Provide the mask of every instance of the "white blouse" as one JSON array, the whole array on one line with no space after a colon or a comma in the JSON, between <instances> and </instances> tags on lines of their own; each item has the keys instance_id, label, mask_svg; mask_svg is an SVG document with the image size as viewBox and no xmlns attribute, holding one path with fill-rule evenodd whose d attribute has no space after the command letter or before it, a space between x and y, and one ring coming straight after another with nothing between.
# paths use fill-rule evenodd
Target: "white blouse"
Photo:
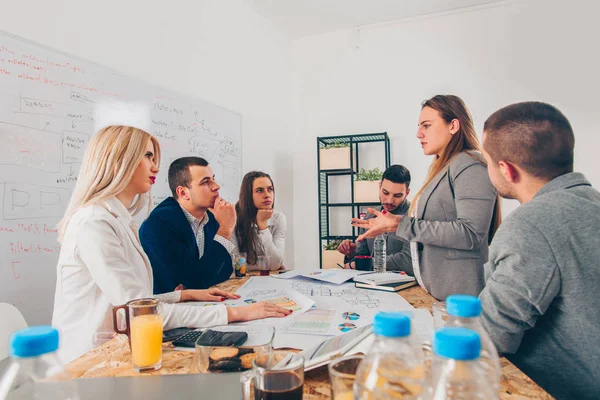
<instances>
[{"instance_id":1,"label":"white blouse","mask_svg":"<svg viewBox=\"0 0 600 400\"><path fill-rule=\"evenodd\" d=\"M257 226L256 228L259 234L259 247L257 250L257 256L270 256L270 263L269 268L272 270L279 268L283 263L284 259L285 241L285 236L287 228L287 217L281 212L274 210L273 214L267 222L267 229L259 230ZM239 246L235 232L232 236L232 242L235 246L237 251L239 251ZM256 265L248 264L248 270L255 270L257 269Z\"/></svg>"},{"instance_id":2,"label":"white blouse","mask_svg":"<svg viewBox=\"0 0 600 400\"><path fill-rule=\"evenodd\" d=\"M122 203L114 197L100 204L79 209L72 217L65 232L57 267L57 279L52 324L60 330L59 354L63 362L67 363L95 347L95 334L102 332L113 332L112 307L124 304L133 299L156 297L163 302L161 311L164 329L179 327L206 327L228 323L227 311L224 305L201 307L173 303L179 302L182 293L178 291L154 296L152 271L150 263L140 244L135 223L131 215Z\"/></svg>"}]
</instances>

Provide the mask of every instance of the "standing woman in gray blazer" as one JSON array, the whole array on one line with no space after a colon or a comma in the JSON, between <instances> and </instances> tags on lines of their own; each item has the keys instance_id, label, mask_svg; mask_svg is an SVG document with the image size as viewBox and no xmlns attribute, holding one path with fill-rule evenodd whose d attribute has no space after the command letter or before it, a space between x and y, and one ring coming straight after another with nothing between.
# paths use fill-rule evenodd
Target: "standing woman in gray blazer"
<instances>
[{"instance_id":1,"label":"standing woman in gray blazer","mask_svg":"<svg viewBox=\"0 0 600 400\"><path fill-rule=\"evenodd\" d=\"M461 98L451 95L438 95L423 102L418 124L417 136L425 155L435 155L424 184L413 200L408 217L368 209L377 217L367 220L353 219L353 226L369 229L358 240L375 237L384 232L395 232L396 236L411 242L411 255L414 273L420 285L437 299L444 300L449 295L458 293L478 295L485 285L483 266L488 258L488 246L501 220L499 197L489 178L471 115Z\"/></svg>"}]
</instances>

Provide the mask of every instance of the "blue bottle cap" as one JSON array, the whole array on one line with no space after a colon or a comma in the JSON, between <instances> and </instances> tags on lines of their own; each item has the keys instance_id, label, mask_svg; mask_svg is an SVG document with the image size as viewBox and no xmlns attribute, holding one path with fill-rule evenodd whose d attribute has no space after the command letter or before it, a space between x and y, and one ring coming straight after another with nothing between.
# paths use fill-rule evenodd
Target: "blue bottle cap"
<instances>
[{"instance_id":1,"label":"blue bottle cap","mask_svg":"<svg viewBox=\"0 0 600 400\"><path fill-rule=\"evenodd\" d=\"M462 295L459 294L455 295L451 295L447 297L446 302L447 313L453 316L466 318L475 317L480 315L482 310L480 301L477 297L469 295Z\"/></svg>"},{"instance_id":2,"label":"blue bottle cap","mask_svg":"<svg viewBox=\"0 0 600 400\"><path fill-rule=\"evenodd\" d=\"M245 263L246 261L246 259L242 257L243 258L239 258L238 262L241 264Z\"/></svg>"},{"instance_id":3,"label":"blue bottle cap","mask_svg":"<svg viewBox=\"0 0 600 400\"><path fill-rule=\"evenodd\" d=\"M434 337L434 353L439 356L451 359L463 361L474 360L478 358L480 354L481 346L479 335L474 331L470 329L458 327L449 327L436 330Z\"/></svg>"},{"instance_id":4,"label":"blue bottle cap","mask_svg":"<svg viewBox=\"0 0 600 400\"><path fill-rule=\"evenodd\" d=\"M375 335L387 337L405 337L410 335L411 328L410 323L410 318L405 314L397 312L378 312L375 316L373 322L373 331Z\"/></svg>"},{"instance_id":5,"label":"blue bottle cap","mask_svg":"<svg viewBox=\"0 0 600 400\"><path fill-rule=\"evenodd\" d=\"M10 355L16 357L34 357L49 353L57 350L59 345L59 334L57 330L50 326L37 326L20 330L12 334L10 341Z\"/></svg>"}]
</instances>

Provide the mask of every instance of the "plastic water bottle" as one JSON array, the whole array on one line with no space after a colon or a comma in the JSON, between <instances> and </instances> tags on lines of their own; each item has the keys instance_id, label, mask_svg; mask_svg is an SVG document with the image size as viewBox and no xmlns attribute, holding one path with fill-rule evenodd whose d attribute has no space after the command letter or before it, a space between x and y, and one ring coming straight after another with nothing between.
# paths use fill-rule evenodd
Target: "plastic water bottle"
<instances>
[{"instance_id":1,"label":"plastic water bottle","mask_svg":"<svg viewBox=\"0 0 600 400\"><path fill-rule=\"evenodd\" d=\"M377 237L374 241L373 250L373 268L374 272L386 272L386 261L387 257L386 250L386 238L384 234Z\"/></svg>"},{"instance_id":2,"label":"plastic water bottle","mask_svg":"<svg viewBox=\"0 0 600 400\"><path fill-rule=\"evenodd\" d=\"M479 335L473 330L460 327L446 327L436 331L434 338L434 357L431 378L431 400L490 400L499 399L499 391L493 386L494 377L488 374L479 361L481 346Z\"/></svg>"},{"instance_id":3,"label":"plastic water bottle","mask_svg":"<svg viewBox=\"0 0 600 400\"><path fill-rule=\"evenodd\" d=\"M19 330L11 336L9 349L11 358L11 362L0 382L0 400L5 400L9 394L23 398L39 400L43 399L54 400L78 400L75 383L65 371L63 366L59 361L56 354L59 343L59 332L50 326L38 326Z\"/></svg>"},{"instance_id":4,"label":"plastic water bottle","mask_svg":"<svg viewBox=\"0 0 600 400\"><path fill-rule=\"evenodd\" d=\"M484 368L488 370L488 374L495 376L494 386L498 392L500 388L501 368L499 360L499 356L496 348L481 322L481 302L477 297L469 295L452 295L447 297L446 302L446 309L448 317L445 327L462 327L470 329L478 333L481 343L481 347L480 362Z\"/></svg>"},{"instance_id":5,"label":"plastic water bottle","mask_svg":"<svg viewBox=\"0 0 600 400\"><path fill-rule=\"evenodd\" d=\"M370 350L357 369L354 387L354 399L376 400L396 398L409 399L423 399L426 392L426 382L423 367L423 359L417 347L413 346L409 341L410 329L410 318L402 313L395 313L379 312L375 317L373 323L373 329L375 340Z\"/></svg>"},{"instance_id":6,"label":"plastic water bottle","mask_svg":"<svg viewBox=\"0 0 600 400\"><path fill-rule=\"evenodd\" d=\"M246 253L239 253L234 256L234 261L235 259L234 266L235 276L238 277L244 277L246 274L247 265L246 264Z\"/></svg>"}]
</instances>

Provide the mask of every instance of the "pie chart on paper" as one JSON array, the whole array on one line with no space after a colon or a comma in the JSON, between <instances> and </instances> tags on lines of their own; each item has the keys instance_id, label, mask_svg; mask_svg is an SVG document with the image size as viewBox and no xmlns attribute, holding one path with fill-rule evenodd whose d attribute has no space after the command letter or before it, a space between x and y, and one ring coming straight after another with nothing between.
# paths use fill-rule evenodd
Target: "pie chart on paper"
<instances>
[{"instance_id":1,"label":"pie chart on paper","mask_svg":"<svg viewBox=\"0 0 600 400\"><path fill-rule=\"evenodd\" d=\"M361 316L357 313L353 312L345 312L343 313L342 314L342 318L345 320L352 320L350 321L358 320L360 317Z\"/></svg>"},{"instance_id":2,"label":"pie chart on paper","mask_svg":"<svg viewBox=\"0 0 600 400\"><path fill-rule=\"evenodd\" d=\"M351 323L342 323L338 325L338 330L340 330L342 332L348 332L356 328L356 325Z\"/></svg>"}]
</instances>

